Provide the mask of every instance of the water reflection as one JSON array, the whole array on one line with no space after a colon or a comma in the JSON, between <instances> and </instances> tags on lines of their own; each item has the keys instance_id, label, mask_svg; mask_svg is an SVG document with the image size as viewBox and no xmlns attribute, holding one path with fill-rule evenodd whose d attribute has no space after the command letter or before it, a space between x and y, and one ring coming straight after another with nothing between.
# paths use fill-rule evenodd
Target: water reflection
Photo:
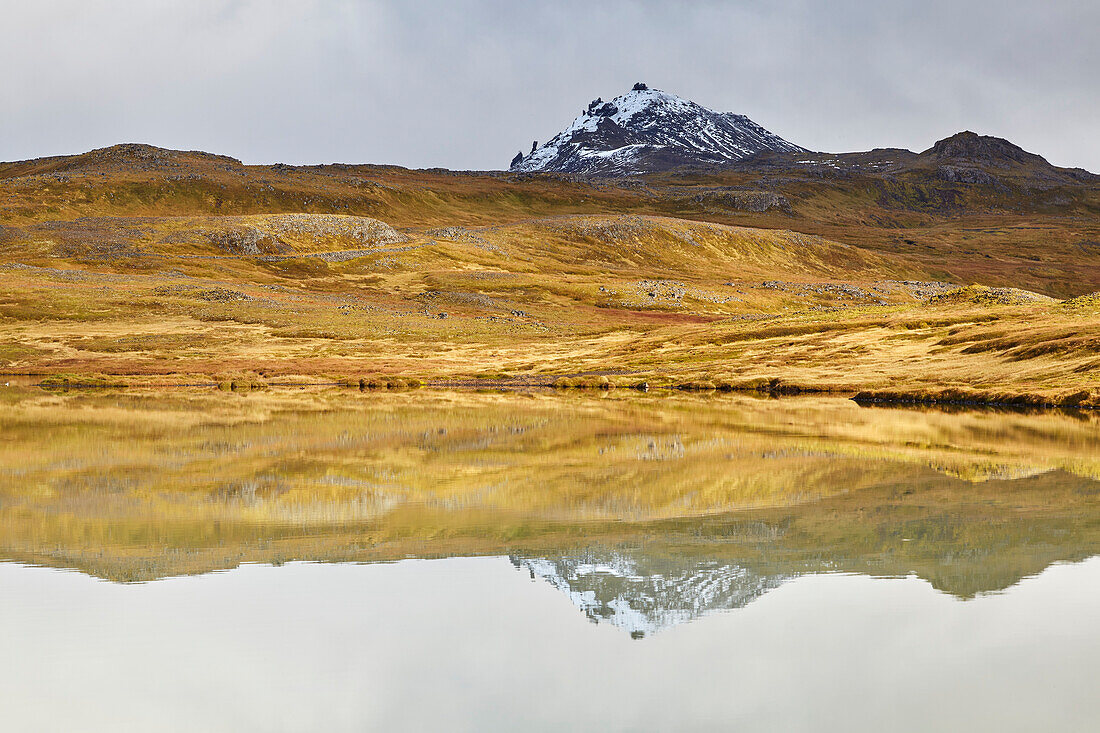
<instances>
[{"instance_id":1,"label":"water reflection","mask_svg":"<svg viewBox=\"0 0 1100 733\"><path fill-rule=\"evenodd\" d=\"M133 582L234 567L242 562L376 561L415 557L504 554L572 596L590 617L615 621L632 633L643 634L718 607L739 606L790 576L834 570L884 576L915 574L962 599L1005 588L1057 561L1077 561L1100 552L1100 423L1096 415L963 413L861 408L846 399L814 398L768 401L736 396L711 397L616 395L610 397L440 392L365 394L343 390L291 390L244 394L192 391L53 394L11 387L0 394L0 558L80 570L112 581Z\"/></svg>"},{"instance_id":2,"label":"water reflection","mask_svg":"<svg viewBox=\"0 0 1100 733\"><path fill-rule=\"evenodd\" d=\"M1053 566L1001 593L961 602L916 578L872 579L862 575L820 574L794 578L738 610L705 616L638 641L610 625L588 623L555 588L518 572L504 558L459 558L366 565L291 563L281 567L246 565L232 571L132 585L97 581L78 573L0 564L0 713L0 728L24 733L117 731L238 733L253 731L719 731L907 731L964 730L1092 732L1100 710L1094 684L1100 675L1100 560Z\"/></svg>"},{"instance_id":3,"label":"water reflection","mask_svg":"<svg viewBox=\"0 0 1100 733\"><path fill-rule=\"evenodd\" d=\"M1100 563L1100 422L1095 415L963 413L861 408L846 400L444 393L370 394L342 391L60 393L10 387L0 392L0 656L17 662L0 666L0 728L20 731L705 730L1091 730L1100 714L1094 689L1100 670Z\"/></svg>"},{"instance_id":4,"label":"water reflection","mask_svg":"<svg viewBox=\"0 0 1100 733\"><path fill-rule=\"evenodd\" d=\"M678 557L658 559L610 551L591 551L574 556L532 557L511 556L511 561L516 568L527 570L532 579L541 578L563 593L594 623L606 622L628 632L635 640L712 612L741 608L765 593L778 587L788 578L782 575L760 575L747 568L713 561Z\"/></svg>"}]
</instances>

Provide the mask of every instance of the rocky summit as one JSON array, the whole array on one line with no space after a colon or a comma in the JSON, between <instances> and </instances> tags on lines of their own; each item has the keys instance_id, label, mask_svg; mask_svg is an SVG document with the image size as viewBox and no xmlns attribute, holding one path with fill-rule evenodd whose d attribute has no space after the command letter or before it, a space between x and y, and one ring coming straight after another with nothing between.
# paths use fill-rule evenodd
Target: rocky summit
<instances>
[{"instance_id":1,"label":"rocky summit","mask_svg":"<svg viewBox=\"0 0 1100 733\"><path fill-rule=\"evenodd\" d=\"M516 172L560 172L605 175L632 175L692 166L714 167L738 161L764 151L783 152L805 152L802 148L770 132L743 115L716 112L686 99L637 83L630 91L609 101L597 98L564 130L540 147L536 145L529 155L517 154L509 168Z\"/></svg>"},{"instance_id":2,"label":"rocky summit","mask_svg":"<svg viewBox=\"0 0 1100 733\"><path fill-rule=\"evenodd\" d=\"M1018 146L1002 138L980 135L970 131L964 131L935 143L933 147L922 154L923 156L948 161L982 163L1005 167L1017 164L1048 164L1045 159L1036 154L1027 152Z\"/></svg>"}]
</instances>

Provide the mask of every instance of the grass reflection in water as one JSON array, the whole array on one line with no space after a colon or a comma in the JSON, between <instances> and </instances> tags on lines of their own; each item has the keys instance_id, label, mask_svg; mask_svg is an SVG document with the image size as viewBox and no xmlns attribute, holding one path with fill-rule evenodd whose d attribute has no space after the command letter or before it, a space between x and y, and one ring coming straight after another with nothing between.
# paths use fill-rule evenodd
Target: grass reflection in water
<instances>
[{"instance_id":1,"label":"grass reflection in water","mask_svg":"<svg viewBox=\"0 0 1100 733\"><path fill-rule=\"evenodd\" d=\"M517 567L593 599L586 611L594 620L615 615L608 605L624 595L674 617L747 602L782 579L807 572L844 571L880 575L918 574L942 590L964 598L1005 588L1057 561L1078 560L1100 552L1100 420L1092 414L943 412L861 407L840 398L759 399L737 396L582 395L446 392L364 394L343 390L288 390L235 394L207 392L46 392L9 387L0 399L0 558L75 569L111 580L130 582L230 568L242 562L383 561L409 557L509 554Z\"/></svg>"}]
</instances>

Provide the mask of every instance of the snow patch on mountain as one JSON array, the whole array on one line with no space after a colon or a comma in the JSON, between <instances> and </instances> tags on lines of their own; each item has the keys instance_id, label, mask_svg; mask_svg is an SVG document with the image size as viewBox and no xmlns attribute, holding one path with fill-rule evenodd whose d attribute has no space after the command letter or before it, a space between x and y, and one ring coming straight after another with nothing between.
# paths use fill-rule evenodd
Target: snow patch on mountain
<instances>
[{"instance_id":1,"label":"snow patch on mountain","mask_svg":"<svg viewBox=\"0 0 1100 733\"><path fill-rule=\"evenodd\" d=\"M613 175L637 174L687 165L714 165L736 161L763 151L802 152L806 150L768 131L743 115L716 112L670 93L637 84L632 90L607 102L597 99L564 130L526 156L517 155L510 169L517 172L548 171Z\"/></svg>"}]
</instances>

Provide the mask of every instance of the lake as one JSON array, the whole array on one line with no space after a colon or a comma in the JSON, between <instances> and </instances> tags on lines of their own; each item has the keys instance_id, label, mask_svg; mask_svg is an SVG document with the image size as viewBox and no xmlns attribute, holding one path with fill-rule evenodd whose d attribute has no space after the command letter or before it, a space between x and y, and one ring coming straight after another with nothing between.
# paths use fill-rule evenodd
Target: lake
<instances>
[{"instance_id":1,"label":"lake","mask_svg":"<svg viewBox=\"0 0 1100 733\"><path fill-rule=\"evenodd\" d=\"M764 399L739 395L597 394L281 389L241 393L203 390L46 392L29 386L0 389L0 690L0 729L16 731L713 730L807 731L1094 730L1100 708L1100 423L1095 413L967 411L866 407L835 397Z\"/></svg>"}]
</instances>

